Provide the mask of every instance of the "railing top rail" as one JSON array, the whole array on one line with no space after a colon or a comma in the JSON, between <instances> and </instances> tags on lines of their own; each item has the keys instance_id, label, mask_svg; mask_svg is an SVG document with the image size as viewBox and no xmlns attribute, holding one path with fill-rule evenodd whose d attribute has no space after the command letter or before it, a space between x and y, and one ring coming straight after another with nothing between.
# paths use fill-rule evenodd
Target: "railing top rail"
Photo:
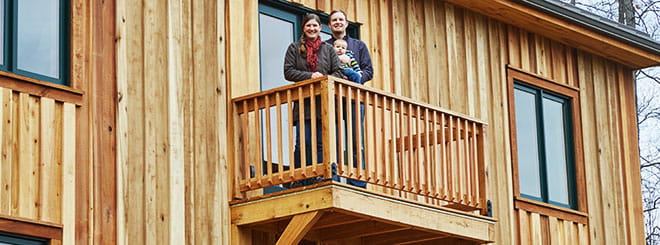
<instances>
[{"instance_id":1,"label":"railing top rail","mask_svg":"<svg viewBox=\"0 0 660 245\"><path fill-rule=\"evenodd\" d=\"M317 83L321 81L326 80L333 77L327 75L322 77L311 79L299 82L295 82L291 84L271 89L242 96L236 97L237 98L232 98L232 103L237 103L235 102L254 98L277 92L285 91L292 88L303 86L314 83Z\"/></svg>"},{"instance_id":2,"label":"railing top rail","mask_svg":"<svg viewBox=\"0 0 660 245\"><path fill-rule=\"evenodd\" d=\"M385 91L359 84L336 77L326 75L326 76L294 83L276 88L238 97L232 99L232 103L236 103L236 102L255 98L274 93L285 91L289 89L314 83L319 83L326 80L335 82L336 83L340 83L345 86L355 87L365 91L385 96L408 103L424 107L447 114L453 116L462 118L487 126L488 124L484 121L471 116L449 110L433 105L427 103L421 102Z\"/></svg>"},{"instance_id":3,"label":"railing top rail","mask_svg":"<svg viewBox=\"0 0 660 245\"><path fill-rule=\"evenodd\" d=\"M489 125L485 121L475 118L471 116L456 112L445 109L437 106L422 102L416 101L410 98L405 97L398 95L385 91L359 84L339 78L331 77L335 82L340 83L347 86L357 87L363 90L393 98L399 100L415 105L425 107L447 114L454 116L459 117L485 125Z\"/></svg>"}]
</instances>

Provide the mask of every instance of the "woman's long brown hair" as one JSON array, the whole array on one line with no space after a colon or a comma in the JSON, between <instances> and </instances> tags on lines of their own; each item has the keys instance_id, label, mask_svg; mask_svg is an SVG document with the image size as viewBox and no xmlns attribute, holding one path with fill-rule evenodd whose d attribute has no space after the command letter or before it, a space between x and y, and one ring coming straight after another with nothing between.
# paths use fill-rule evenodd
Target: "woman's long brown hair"
<instances>
[{"instance_id":1,"label":"woman's long brown hair","mask_svg":"<svg viewBox=\"0 0 660 245\"><path fill-rule=\"evenodd\" d=\"M306 37L304 32L305 24L311 20L316 20L319 25L321 25L321 22L319 16L313 13L308 13L303 17L302 26L303 33L300 39L300 43L301 43L299 50L301 57L306 58L307 56L307 51L305 47Z\"/></svg>"}]
</instances>

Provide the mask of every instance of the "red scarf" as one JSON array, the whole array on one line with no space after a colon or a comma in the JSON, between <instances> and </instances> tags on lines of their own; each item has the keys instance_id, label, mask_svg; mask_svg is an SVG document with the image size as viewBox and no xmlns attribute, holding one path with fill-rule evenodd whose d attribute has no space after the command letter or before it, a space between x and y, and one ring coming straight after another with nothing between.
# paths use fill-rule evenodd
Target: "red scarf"
<instances>
[{"instance_id":1,"label":"red scarf","mask_svg":"<svg viewBox=\"0 0 660 245\"><path fill-rule=\"evenodd\" d=\"M319 51L321 44L321 40L318 36L315 41L311 41L307 40L304 45L307 50L307 54L306 61L308 71L313 72L319 71L318 70L318 57L317 52Z\"/></svg>"}]
</instances>

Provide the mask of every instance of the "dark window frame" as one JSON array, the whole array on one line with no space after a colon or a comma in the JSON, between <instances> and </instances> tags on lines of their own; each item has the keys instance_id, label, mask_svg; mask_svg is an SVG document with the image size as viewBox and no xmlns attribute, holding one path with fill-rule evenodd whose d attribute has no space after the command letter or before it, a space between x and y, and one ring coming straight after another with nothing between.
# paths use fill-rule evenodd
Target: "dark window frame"
<instances>
[{"instance_id":1,"label":"dark window frame","mask_svg":"<svg viewBox=\"0 0 660 245\"><path fill-rule=\"evenodd\" d=\"M580 106L579 89L574 87L559 83L546 78L530 74L515 68L508 67L507 72L507 83L510 132L512 177L514 196L514 206L515 208L585 224L588 222L586 198L586 189L583 154L580 112ZM569 174L572 168L573 181L570 181L570 176L567 176L569 180L568 186L574 197L574 205L571 207L541 200L520 193L520 186L518 168L518 154L514 92L517 86L521 86L529 88L536 88L544 91L551 96L565 99L570 107L570 111L566 115L571 125L571 129L566 129L572 140L572 146L567 144L566 148L572 159L566 159L573 162L567 166ZM539 139L539 148L544 147L541 142L544 139ZM545 167L544 163L539 162L540 167ZM543 130L541 123L539 130Z\"/></svg>"},{"instance_id":2,"label":"dark window frame","mask_svg":"<svg viewBox=\"0 0 660 245\"><path fill-rule=\"evenodd\" d=\"M329 20L329 14L316 10L311 9L303 6L294 4L283 0L260 0L259 3L260 13L264 13L263 12L262 6L273 8L279 11L287 12L298 16L298 23L302 21L303 16L308 13L313 13L317 14L320 18L322 23L322 32L329 34L331 34L331 31L327 24ZM360 24L353 22L348 21L348 26L346 30L347 35L352 38L356 39L360 39ZM294 25L294 40L298 40L302 34L300 26ZM278 16L270 15L276 17Z\"/></svg>"},{"instance_id":3,"label":"dark window frame","mask_svg":"<svg viewBox=\"0 0 660 245\"><path fill-rule=\"evenodd\" d=\"M49 244L54 241L58 241L61 242L63 238L63 232L62 225L44 221L8 216L0 214L0 224L0 237L5 236L20 239L25 239L44 243L36 243L38 244Z\"/></svg>"},{"instance_id":4,"label":"dark window frame","mask_svg":"<svg viewBox=\"0 0 660 245\"><path fill-rule=\"evenodd\" d=\"M0 243L6 243L22 245L44 245L49 244L49 240L48 239L32 237L23 235L16 234L5 232L0 232Z\"/></svg>"},{"instance_id":5,"label":"dark window frame","mask_svg":"<svg viewBox=\"0 0 660 245\"><path fill-rule=\"evenodd\" d=\"M59 78L55 78L29 71L19 69L17 65L17 51L18 25L17 16L18 7L16 3L20 0L4 0L4 12L0 13L4 21L3 31L4 35L2 36L3 40L3 54L0 58L3 62L0 66L0 71L11 73L45 82L51 83L64 86L70 86L70 44L70 15L69 6L70 4L68 0L59 0L59 15L60 21L58 42L59 40L59 65L58 70L59 74Z\"/></svg>"},{"instance_id":6,"label":"dark window frame","mask_svg":"<svg viewBox=\"0 0 660 245\"><path fill-rule=\"evenodd\" d=\"M575 168L574 153L569 150L574 148L573 140L571 112L572 110L570 101L572 98L564 96L542 88L537 87L514 78L514 90L526 92L534 95L536 113L535 117L537 133L538 145L539 162L540 196L535 196L520 192L520 196L526 198L554 205L572 209L577 209L577 200L575 182L575 175L569 173L575 173ZM548 162L546 148L546 140L545 127L546 117L543 104L545 98L559 103L563 105L562 111L565 116L562 120L562 124L566 130L564 137L566 152L566 160L567 164L566 168L568 204L556 202L550 199L549 181Z\"/></svg>"}]
</instances>

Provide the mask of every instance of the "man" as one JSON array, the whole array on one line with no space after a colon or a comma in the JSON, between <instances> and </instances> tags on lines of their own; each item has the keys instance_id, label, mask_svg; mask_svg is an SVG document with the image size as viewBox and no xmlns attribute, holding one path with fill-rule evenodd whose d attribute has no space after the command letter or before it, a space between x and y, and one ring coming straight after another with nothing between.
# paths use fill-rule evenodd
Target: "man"
<instances>
[{"instance_id":1,"label":"man","mask_svg":"<svg viewBox=\"0 0 660 245\"><path fill-rule=\"evenodd\" d=\"M330 19L328 24L333 33L331 38L325 41L333 46L335 40L342 39L347 42L347 49L353 53L353 57L357 62L362 71L360 84L363 84L373 79L373 68L369 51L365 43L360 40L354 39L346 35L346 30L348 23L346 13L340 10L333 10L330 15ZM359 137L356 133L357 126L363 127L364 115L364 105L360 103L359 110L359 118L357 114L357 109L352 112L352 121L353 153L352 159L353 167L358 167L358 152L364 153L364 134ZM346 182L351 185L359 187L366 188L367 183L349 178ZM350 63L350 57L346 55L339 56L342 63ZM361 164L361 168L365 169L364 157ZM350 105L355 108L356 103L352 102ZM349 103L343 102L343 108ZM339 157L343 157L345 154L339 154ZM333 180L338 180L334 175Z\"/></svg>"},{"instance_id":2,"label":"man","mask_svg":"<svg viewBox=\"0 0 660 245\"><path fill-rule=\"evenodd\" d=\"M373 79L373 67L369 51L365 43L361 41L347 36L346 33L346 29L348 26L347 16L342 10L333 10L330 15L330 19L328 24L333 33L331 38L325 41L333 46L334 41L338 39L344 39L348 44L348 50L351 50L362 71L361 83L363 84ZM350 62L350 57L343 55L340 58L343 64Z\"/></svg>"}]
</instances>

